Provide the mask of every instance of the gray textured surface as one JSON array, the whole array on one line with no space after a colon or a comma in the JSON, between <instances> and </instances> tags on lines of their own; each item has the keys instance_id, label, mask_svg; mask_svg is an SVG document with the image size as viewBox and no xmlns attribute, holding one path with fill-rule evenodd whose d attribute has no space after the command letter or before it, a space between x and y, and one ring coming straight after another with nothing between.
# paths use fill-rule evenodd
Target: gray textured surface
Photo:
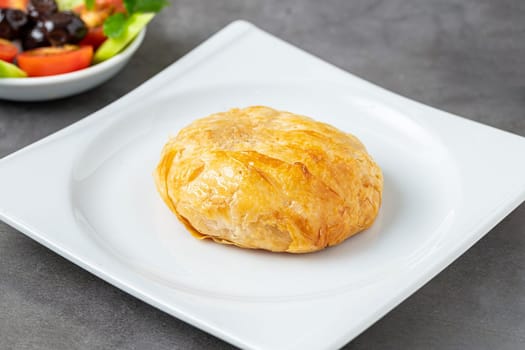
<instances>
[{"instance_id":1,"label":"gray textured surface","mask_svg":"<svg viewBox=\"0 0 525 350\"><path fill-rule=\"evenodd\" d=\"M243 18L351 72L386 88L424 103L525 136L525 2L521 0L362 0L358 1L336 0L178 0L152 23L145 42L131 62L117 78L93 91L72 98L46 103L22 103L0 102L0 158L87 115L121 96L155 74L232 20ZM149 306L102 281L51 252L0 222L0 349L231 349L229 345ZM475 246L425 286L348 345L346 349L525 349L525 205L522 204Z\"/></svg>"}]
</instances>

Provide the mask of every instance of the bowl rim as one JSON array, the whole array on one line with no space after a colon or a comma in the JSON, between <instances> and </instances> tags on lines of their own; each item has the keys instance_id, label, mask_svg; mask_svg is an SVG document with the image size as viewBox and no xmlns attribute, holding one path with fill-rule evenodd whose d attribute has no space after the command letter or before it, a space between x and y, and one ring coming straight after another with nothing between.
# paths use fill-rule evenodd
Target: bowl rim
<instances>
[{"instance_id":1,"label":"bowl rim","mask_svg":"<svg viewBox=\"0 0 525 350\"><path fill-rule=\"evenodd\" d=\"M47 85L51 83L61 83L74 80L86 78L87 77L101 72L112 67L129 58L138 48L144 40L146 32L146 28L143 28L128 46L122 51L109 59L95 65L77 71L55 75L40 77L14 78L0 78L0 86L30 86Z\"/></svg>"}]
</instances>

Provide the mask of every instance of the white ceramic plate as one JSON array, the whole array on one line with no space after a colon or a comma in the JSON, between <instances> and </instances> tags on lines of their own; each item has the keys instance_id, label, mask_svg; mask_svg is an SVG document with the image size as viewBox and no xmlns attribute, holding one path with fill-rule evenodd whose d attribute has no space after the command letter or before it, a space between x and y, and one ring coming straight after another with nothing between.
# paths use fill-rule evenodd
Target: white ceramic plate
<instances>
[{"instance_id":1,"label":"white ceramic plate","mask_svg":"<svg viewBox=\"0 0 525 350\"><path fill-rule=\"evenodd\" d=\"M0 78L0 99L19 101L38 101L51 100L71 96L91 89L101 84L117 74L128 62L144 40L146 29L143 29L139 34L123 51L111 58L103 62L78 71L58 75L42 77L18 78Z\"/></svg>"},{"instance_id":2,"label":"white ceramic plate","mask_svg":"<svg viewBox=\"0 0 525 350\"><path fill-rule=\"evenodd\" d=\"M0 218L46 246L107 281L158 308L238 346L255 349L336 349L352 339L453 261L525 199L525 139L442 112L403 98L348 74L277 39L244 22L235 22L160 74L126 96L89 117L0 161ZM385 173L384 205L373 228L323 252L304 255L272 254L195 240L165 207L156 192L151 175L166 138L194 119L218 111L257 103L308 115L360 136Z\"/></svg>"}]
</instances>

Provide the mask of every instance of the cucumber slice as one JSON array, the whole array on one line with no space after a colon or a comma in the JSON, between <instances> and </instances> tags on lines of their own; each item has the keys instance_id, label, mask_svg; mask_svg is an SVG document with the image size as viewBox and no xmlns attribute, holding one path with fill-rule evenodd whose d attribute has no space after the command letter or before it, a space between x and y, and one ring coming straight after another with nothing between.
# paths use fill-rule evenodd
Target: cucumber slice
<instances>
[{"instance_id":1,"label":"cucumber slice","mask_svg":"<svg viewBox=\"0 0 525 350\"><path fill-rule=\"evenodd\" d=\"M126 27L123 34L117 38L109 38L99 47L95 53L93 60L94 63L99 63L112 57L124 49L138 34L153 18L155 14L153 13L141 13L139 14L134 14L129 17L126 22Z\"/></svg>"},{"instance_id":2,"label":"cucumber slice","mask_svg":"<svg viewBox=\"0 0 525 350\"><path fill-rule=\"evenodd\" d=\"M73 9L75 7L80 5L84 3L84 0L56 0L56 2L60 11L64 11Z\"/></svg>"},{"instance_id":3,"label":"cucumber slice","mask_svg":"<svg viewBox=\"0 0 525 350\"><path fill-rule=\"evenodd\" d=\"M25 72L19 68L14 64L9 63L2 60L0 60L0 78L20 78L27 77L27 76L26 72Z\"/></svg>"}]
</instances>

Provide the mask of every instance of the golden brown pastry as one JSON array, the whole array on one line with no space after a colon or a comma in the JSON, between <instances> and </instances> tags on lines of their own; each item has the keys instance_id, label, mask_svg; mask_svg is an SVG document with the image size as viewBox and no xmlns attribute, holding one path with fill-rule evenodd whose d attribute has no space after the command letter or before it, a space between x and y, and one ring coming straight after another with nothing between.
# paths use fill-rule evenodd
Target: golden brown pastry
<instances>
[{"instance_id":1,"label":"golden brown pastry","mask_svg":"<svg viewBox=\"0 0 525 350\"><path fill-rule=\"evenodd\" d=\"M199 238L210 238L219 243L233 244L240 247L265 249L276 252L305 253L319 250L339 243L372 224L380 207L383 182L381 170L367 153L365 148L358 139L331 126L306 117L261 106L255 106L211 115L195 121L183 129L164 146L155 177L157 188L164 201L192 233Z\"/></svg>"}]
</instances>

